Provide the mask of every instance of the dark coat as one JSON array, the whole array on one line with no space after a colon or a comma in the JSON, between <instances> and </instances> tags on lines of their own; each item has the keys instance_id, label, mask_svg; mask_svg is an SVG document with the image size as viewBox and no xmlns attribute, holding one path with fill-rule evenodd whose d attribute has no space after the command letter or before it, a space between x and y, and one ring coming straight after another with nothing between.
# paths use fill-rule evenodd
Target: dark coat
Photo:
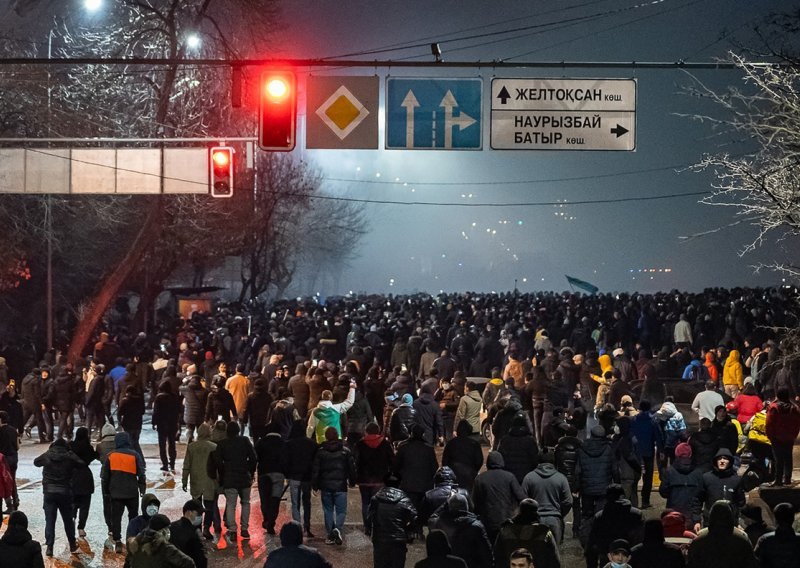
<instances>
[{"instance_id":1,"label":"dark coat","mask_svg":"<svg viewBox=\"0 0 800 568\"><path fill-rule=\"evenodd\" d=\"M72 485L72 489L73 495L77 496L90 495L94 493L95 487L95 480L89 466L92 462L98 458L98 454L87 439L83 442L77 440L70 443L70 450L80 458L84 465L83 467L76 467L73 472Z\"/></svg>"},{"instance_id":2,"label":"dark coat","mask_svg":"<svg viewBox=\"0 0 800 568\"><path fill-rule=\"evenodd\" d=\"M193 560L196 568L207 568L207 557L204 546L197 528L193 526L189 520L184 517L170 524L170 543Z\"/></svg>"},{"instance_id":3,"label":"dark coat","mask_svg":"<svg viewBox=\"0 0 800 568\"><path fill-rule=\"evenodd\" d=\"M443 419L440 407L434 399L432 394L424 393L413 402L414 416L414 422L422 426L425 430L424 438L426 442L432 445L436 442L437 438L444 435Z\"/></svg>"},{"instance_id":4,"label":"dark coat","mask_svg":"<svg viewBox=\"0 0 800 568\"><path fill-rule=\"evenodd\" d=\"M516 424L509 430L507 435L501 438L498 447L498 451L502 455L505 465L505 469L514 474L520 484L527 473L534 470L538 464L539 450L535 439L531 434L526 425Z\"/></svg>"},{"instance_id":5,"label":"dark coat","mask_svg":"<svg viewBox=\"0 0 800 568\"><path fill-rule=\"evenodd\" d=\"M678 458L668 469L661 479L661 484L659 490L660 495L667 500L666 506L679 512L694 523L699 522L701 517L701 499L703 492L703 472L692 465L691 460L684 458Z\"/></svg>"},{"instance_id":6,"label":"dark coat","mask_svg":"<svg viewBox=\"0 0 800 568\"><path fill-rule=\"evenodd\" d=\"M487 458L487 471L478 475L473 486L472 495L475 513L481 518L487 530L490 534L496 533L502 524L514 514L520 501L526 497L514 474L504 469L503 456L498 452L490 452Z\"/></svg>"},{"instance_id":7,"label":"dark coat","mask_svg":"<svg viewBox=\"0 0 800 568\"><path fill-rule=\"evenodd\" d=\"M372 537L372 542L378 544L395 543L405 543L417 517L417 512L408 496L399 489L391 487L384 487L373 496L369 504L366 522L366 533Z\"/></svg>"},{"instance_id":8,"label":"dark coat","mask_svg":"<svg viewBox=\"0 0 800 568\"><path fill-rule=\"evenodd\" d=\"M145 410L145 406L144 397L137 392L124 395L121 400L117 412L121 427L125 430L141 430L143 417Z\"/></svg>"},{"instance_id":9,"label":"dark coat","mask_svg":"<svg viewBox=\"0 0 800 568\"><path fill-rule=\"evenodd\" d=\"M316 454L318 447L314 439L308 438L305 434L305 427L303 421L297 421L295 424L285 447L286 457L285 470L287 479L307 482L311 482L312 468L315 454Z\"/></svg>"},{"instance_id":10,"label":"dark coat","mask_svg":"<svg viewBox=\"0 0 800 568\"><path fill-rule=\"evenodd\" d=\"M229 391L223 387L213 387L207 398L205 413L205 420L211 422L216 421L220 415L227 422L238 416L233 398Z\"/></svg>"},{"instance_id":11,"label":"dark coat","mask_svg":"<svg viewBox=\"0 0 800 568\"><path fill-rule=\"evenodd\" d=\"M264 568L283 568L287 567L298 568L332 568L332 564L326 560L316 549L301 544L298 546L282 546L272 551L268 556Z\"/></svg>"},{"instance_id":12,"label":"dark coat","mask_svg":"<svg viewBox=\"0 0 800 568\"><path fill-rule=\"evenodd\" d=\"M460 426L458 435L446 443L442 456L442 465L450 467L456 474L459 486L471 491L475 479L484 461L482 450L479 442L470 435L472 429L466 421L462 421L463 427Z\"/></svg>"},{"instance_id":13,"label":"dark coat","mask_svg":"<svg viewBox=\"0 0 800 568\"><path fill-rule=\"evenodd\" d=\"M415 410L412 406L404 404L396 408L392 413L389 428L390 439L395 443L410 439L412 428L416 421Z\"/></svg>"},{"instance_id":14,"label":"dark coat","mask_svg":"<svg viewBox=\"0 0 800 568\"><path fill-rule=\"evenodd\" d=\"M41 546L38 542L33 540L28 530L17 527L12 527L7 530L0 539L0 556L3 560L4 565L10 566L16 568L44 568Z\"/></svg>"},{"instance_id":15,"label":"dark coat","mask_svg":"<svg viewBox=\"0 0 800 568\"><path fill-rule=\"evenodd\" d=\"M419 506L418 517L421 525L427 524L430 517L435 514L439 508L446 504L447 500L455 491L461 494L469 501L469 494L465 489L458 486L457 479L452 469L444 465L438 470L434 476L434 487L426 492Z\"/></svg>"},{"instance_id":16,"label":"dark coat","mask_svg":"<svg viewBox=\"0 0 800 568\"><path fill-rule=\"evenodd\" d=\"M598 559L606 563L608 548L615 539L625 539L632 546L642 542L644 522L642 514L640 510L631 506L630 502L625 499L619 499L615 501L606 503L603 509L594 516L585 552L587 563L587 568L595 568Z\"/></svg>"},{"instance_id":17,"label":"dark coat","mask_svg":"<svg viewBox=\"0 0 800 568\"><path fill-rule=\"evenodd\" d=\"M713 466L713 459L719 449L719 437L711 430L701 430L692 434L689 441L692 451L692 458L694 463L703 473L711 470Z\"/></svg>"},{"instance_id":18,"label":"dark coat","mask_svg":"<svg viewBox=\"0 0 800 568\"><path fill-rule=\"evenodd\" d=\"M184 422L189 425L199 425L204 421L208 390L204 389L201 384L199 376L193 376L189 378L188 383L180 387L180 392L184 399Z\"/></svg>"},{"instance_id":19,"label":"dark coat","mask_svg":"<svg viewBox=\"0 0 800 568\"><path fill-rule=\"evenodd\" d=\"M574 493L578 491L579 483L577 472L578 451L582 444L581 440L576 437L570 436L566 436L561 438L555 448L555 463L556 469L566 477L572 492Z\"/></svg>"},{"instance_id":20,"label":"dark coat","mask_svg":"<svg viewBox=\"0 0 800 568\"><path fill-rule=\"evenodd\" d=\"M233 437L229 436L219 442L216 449L209 459L216 467L217 474L216 478L222 488L247 488L251 486L257 465L257 456L249 438L239 435Z\"/></svg>"},{"instance_id":21,"label":"dark coat","mask_svg":"<svg viewBox=\"0 0 800 568\"><path fill-rule=\"evenodd\" d=\"M643 458L655 456L656 452L662 451L664 443L662 430L659 427L653 415L648 412L639 412L631 421L631 434L636 438L638 454Z\"/></svg>"},{"instance_id":22,"label":"dark coat","mask_svg":"<svg viewBox=\"0 0 800 568\"><path fill-rule=\"evenodd\" d=\"M775 531L764 534L757 542L754 552L761 568L779 568L797 565L798 559L800 559L800 536L790 527L786 527L778 526Z\"/></svg>"},{"instance_id":23,"label":"dark coat","mask_svg":"<svg viewBox=\"0 0 800 568\"><path fill-rule=\"evenodd\" d=\"M569 484L565 476L558 471L552 463L542 463L533 471L526 476L522 484L522 490L525 497L529 497L537 501L539 505L539 517L565 517L571 508L573 499Z\"/></svg>"},{"instance_id":24,"label":"dark coat","mask_svg":"<svg viewBox=\"0 0 800 568\"><path fill-rule=\"evenodd\" d=\"M438 464L434 448L420 438L411 438L400 445L395 457L394 472L401 479L400 488L407 493L423 493L432 488L434 476L438 468Z\"/></svg>"},{"instance_id":25,"label":"dark coat","mask_svg":"<svg viewBox=\"0 0 800 568\"><path fill-rule=\"evenodd\" d=\"M684 568L685 565L682 550L675 545L663 542L648 542L646 541L633 547L631 551L631 557L628 563L632 568Z\"/></svg>"},{"instance_id":26,"label":"dark coat","mask_svg":"<svg viewBox=\"0 0 800 568\"><path fill-rule=\"evenodd\" d=\"M466 561L468 568L492 568L493 564L492 549L484 526L475 514L467 511L450 511L446 506L430 528L441 530L447 535L450 544L455 554Z\"/></svg>"},{"instance_id":27,"label":"dark coat","mask_svg":"<svg viewBox=\"0 0 800 568\"><path fill-rule=\"evenodd\" d=\"M717 452L716 456L728 455L730 462L726 470L718 470L715 464L712 470L703 474L703 488L704 516L707 518L711 508L717 500L726 500L731 503L734 519L738 521L739 510L745 503L744 489L741 483L741 477L733 470L733 458L730 452L723 448Z\"/></svg>"},{"instance_id":28,"label":"dark coat","mask_svg":"<svg viewBox=\"0 0 800 568\"><path fill-rule=\"evenodd\" d=\"M351 453L341 440L325 441L317 451L313 461L311 486L316 490L340 492L347 492L348 483L351 487L355 486L356 478L355 464Z\"/></svg>"},{"instance_id":29,"label":"dark coat","mask_svg":"<svg viewBox=\"0 0 800 568\"><path fill-rule=\"evenodd\" d=\"M251 436L253 433L253 429L264 428L268 422L273 399L265 387L260 383L255 386L254 391L248 395L243 418L243 422L248 423L250 427Z\"/></svg>"},{"instance_id":30,"label":"dark coat","mask_svg":"<svg viewBox=\"0 0 800 568\"><path fill-rule=\"evenodd\" d=\"M740 531L734 530L735 523L729 507L724 503L718 503L713 506L709 516L708 528L701 530L697 537L689 547L687 568L754 568L758 565L748 538Z\"/></svg>"},{"instance_id":31,"label":"dark coat","mask_svg":"<svg viewBox=\"0 0 800 568\"><path fill-rule=\"evenodd\" d=\"M354 445L354 453L357 475L357 484L362 485L383 485L385 477L390 473L393 464L394 454L391 443L379 434L368 434Z\"/></svg>"},{"instance_id":32,"label":"dark coat","mask_svg":"<svg viewBox=\"0 0 800 568\"><path fill-rule=\"evenodd\" d=\"M163 391L158 393L154 401L152 419L152 424L157 430L168 433L175 433L178 429L181 410L181 404L178 395L169 392Z\"/></svg>"},{"instance_id":33,"label":"dark coat","mask_svg":"<svg viewBox=\"0 0 800 568\"><path fill-rule=\"evenodd\" d=\"M617 477L614 468L614 453L611 441L605 438L593 438L585 440L578 451L578 461L576 471L579 480L580 492L585 495L594 496L604 496L608 485Z\"/></svg>"},{"instance_id":34,"label":"dark coat","mask_svg":"<svg viewBox=\"0 0 800 568\"><path fill-rule=\"evenodd\" d=\"M532 553L535 568L562 568L558 543L555 542L555 538L548 526L537 522L526 522L519 514L517 517L504 523L499 532L494 544L494 554L497 568L505 568L512 552L520 548L525 548Z\"/></svg>"},{"instance_id":35,"label":"dark coat","mask_svg":"<svg viewBox=\"0 0 800 568\"><path fill-rule=\"evenodd\" d=\"M74 409L76 392L74 378L75 377L71 375L64 374L57 377L52 385L51 400L54 408L62 412L70 412Z\"/></svg>"},{"instance_id":36,"label":"dark coat","mask_svg":"<svg viewBox=\"0 0 800 568\"><path fill-rule=\"evenodd\" d=\"M43 454L34 459L34 466L43 468L42 477L43 493L71 494L73 474L76 469L85 467L85 463L63 443L57 441Z\"/></svg>"},{"instance_id":37,"label":"dark coat","mask_svg":"<svg viewBox=\"0 0 800 568\"><path fill-rule=\"evenodd\" d=\"M258 466L257 470L259 476L271 473L285 473L286 459L285 451L286 443L279 433L270 433L258 440L255 445L255 450L258 461Z\"/></svg>"}]
</instances>

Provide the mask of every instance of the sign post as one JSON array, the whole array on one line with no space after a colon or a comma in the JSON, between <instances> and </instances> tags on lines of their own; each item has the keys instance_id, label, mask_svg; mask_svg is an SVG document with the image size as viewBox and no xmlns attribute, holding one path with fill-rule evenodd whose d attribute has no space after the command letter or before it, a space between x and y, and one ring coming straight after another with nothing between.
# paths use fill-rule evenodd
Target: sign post
<instances>
[{"instance_id":1,"label":"sign post","mask_svg":"<svg viewBox=\"0 0 800 568\"><path fill-rule=\"evenodd\" d=\"M492 82L491 117L491 145L492 149L545 150L635 150L636 81L632 79L564 79L560 78L512 79L494 78Z\"/></svg>"}]
</instances>

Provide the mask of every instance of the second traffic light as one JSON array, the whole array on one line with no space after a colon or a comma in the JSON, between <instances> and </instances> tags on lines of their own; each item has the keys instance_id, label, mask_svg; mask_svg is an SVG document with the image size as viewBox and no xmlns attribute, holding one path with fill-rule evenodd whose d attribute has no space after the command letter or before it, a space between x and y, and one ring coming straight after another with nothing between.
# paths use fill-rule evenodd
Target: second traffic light
<instances>
[{"instance_id":1,"label":"second traffic light","mask_svg":"<svg viewBox=\"0 0 800 568\"><path fill-rule=\"evenodd\" d=\"M232 147L224 146L212 147L209 152L209 159L210 181L211 196L215 198L229 198L233 196L233 155L234 151Z\"/></svg>"},{"instance_id":2,"label":"second traffic light","mask_svg":"<svg viewBox=\"0 0 800 568\"><path fill-rule=\"evenodd\" d=\"M295 148L296 114L296 85L294 73L282 72L266 72L261 75L259 102L259 146L262 150L273 151L291 151Z\"/></svg>"}]
</instances>

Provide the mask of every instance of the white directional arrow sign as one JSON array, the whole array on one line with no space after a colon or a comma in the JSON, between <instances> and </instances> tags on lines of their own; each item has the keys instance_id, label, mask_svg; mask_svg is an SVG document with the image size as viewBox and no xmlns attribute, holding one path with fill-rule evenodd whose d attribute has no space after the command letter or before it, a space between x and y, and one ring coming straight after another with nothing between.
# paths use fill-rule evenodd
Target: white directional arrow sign
<instances>
[{"instance_id":1,"label":"white directional arrow sign","mask_svg":"<svg viewBox=\"0 0 800 568\"><path fill-rule=\"evenodd\" d=\"M414 116L415 108L419 107L420 105L412 90L409 90L402 102L401 106L406 109L406 148L414 148Z\"/></svg>"},{"instance_id":2,"label":"white directional arrow sign","mask_svg":"<svg viewBox=\"0 0 800 568\"><path fill-rule=\"evenodd\" d=\"M459 106L457 101L451 91L448 89L439 106L444 107L445 116L444 123L445 127L444 140L444 148L448 149L452 148L453 127L458 127L460 131L474 124L476 120L464 112L460 112L458 116L453 116L453 109Z\"/></svg>"}]
</instances>

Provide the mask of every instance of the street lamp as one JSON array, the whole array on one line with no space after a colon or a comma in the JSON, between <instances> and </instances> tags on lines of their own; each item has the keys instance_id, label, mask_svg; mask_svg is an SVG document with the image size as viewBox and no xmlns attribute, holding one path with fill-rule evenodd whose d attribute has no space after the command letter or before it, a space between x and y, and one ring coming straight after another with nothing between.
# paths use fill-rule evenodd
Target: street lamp
<instances>
[{"instance_id":1,"label":"street lamp","mask_svg":"<svg viewBox=\"0 0 800 568\"><path fill-rule=\"evenodd\" d=\"M84 0L84 6L86 10L90 12L94 12L101 8L102 4L102 0Z\"/></svg>"},{"instance_id":2,"label":"street lamp","mask_svg":"<svg viewBox=\"0 0 800 568\"><path fill-rule=\"evenodd\" d=\"M186 45L189 50L195 50L199 48L201 44L201 40L199 36L195 33L190 33L186 39Z\"/></svg>"}]
</instances>

